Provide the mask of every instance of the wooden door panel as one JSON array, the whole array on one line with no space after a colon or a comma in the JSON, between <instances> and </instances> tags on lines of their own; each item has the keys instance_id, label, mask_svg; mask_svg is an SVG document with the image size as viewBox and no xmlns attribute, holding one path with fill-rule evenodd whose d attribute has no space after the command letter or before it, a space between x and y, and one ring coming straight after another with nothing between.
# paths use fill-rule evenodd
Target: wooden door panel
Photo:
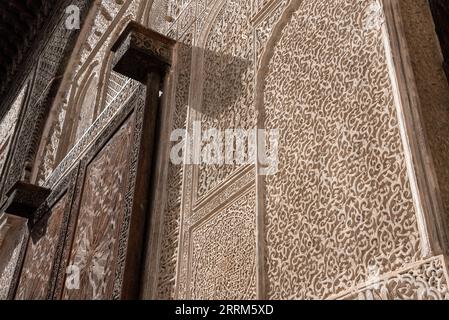
<instances>
[{"instance_id":1,"label":"wooden door panel","mask_svg":"<svg viewBox=\"0 0 449 320\"><path fill-rule=\"evenodd\" d=\"M112 296L113 284L119 242L120 228L122 224L124 209L124 201L128 184L129 152L133 132L134 116L131 116L121 127L87 167L79 211L78 221L74 236L73 245L69 262L69 266L74 266L80 269L80 290L69 290L65 286L63 299L104 299Z\"/></svg>"},{"instance_id":2,"label":"wooden door panel","mask_svg":"<svg viewBox=\"0 0 449 320\"><path fill-rule=\"evenodd\" d=\"M137 297L136 287L128 284L127 270L135 270L139 268L143 237L143 223L146 207L138 200L140 195L144 195L146 191L136 186L139 177L146 176L148 168L148 162L143 160L142 144L149 138L142 134L145 108L146 86L140 85L101 135L95 141L81 161L76 193L59 273L54 298L75 300L82 299L115 299ZM136 259L129 259L131 251ZM64 272L68 269L72 272L68 275ZM133 274L137 280L139 275ZM70 282L71 286L65 285Z\"/></svg>"},{"instance_id":3,"label":"wooden door panel","mask_svg":"<svg viewBox=\"0 0 449 320\"><path fill-rule=\"evenodd\" d=\"M33 222L29 221L30 229L30 234L23 264L15 295L15 299L22 300L39 300L51 298L53 295L53 289L59 263L59 258L61 254L64 240L68 225L70 210L78 169L76 168L62 180L50 195L44 205L39 208Z\"/></svg>"},{"instance_id":4,"label":"wooden door panel","mask_svg":"<svg viewBox=\"0 0 449 320\"><path fill-rule=\"evenodd\" d=\"M28 245L22 272L16 295L16 299L47 299L48 285L50 279L53 260L56 251L56 247L58 239L58 235L61 225L67 200L65 195L35 227L32 231Z\"/></svg>"}]
</instances>

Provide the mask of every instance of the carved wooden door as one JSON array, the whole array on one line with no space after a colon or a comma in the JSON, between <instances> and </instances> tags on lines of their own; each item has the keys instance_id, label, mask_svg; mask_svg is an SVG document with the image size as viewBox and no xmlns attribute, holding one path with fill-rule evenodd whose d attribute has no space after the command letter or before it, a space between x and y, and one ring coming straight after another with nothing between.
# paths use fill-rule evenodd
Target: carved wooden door
<instances>
[{"instance_id":1,"label":"carved wooden door","mask_svg":"<svg viewBox=\"0 0 449 320\"><path fill-rule=\"evenodd\" d=\"M146 182L150 168L145 149L142 144L151 145L152 134L143 134L144 129L146 90L143 85L138 85L130 99L101 136L95 142L81 161L74 201L71 211L71 222L69 226L54 295L54 299L118 299L137 298L146 204Z\"/></svg>"},{"instance_id":2,"label":"carved wooden door","mask_svg":"<svg viewBox=\"0 0 449 320\"><path fill-rule=\"evenodd\" d=\"M172 53L175 42L134 22L130 22L111 50L115 53L112 65L113 70L132 79L123 96L114 100L59 164L46 181L46 188L30 186L46 193L40 199L45 200L43 205L36 204L29 214L34 214L30 222L30 235L20 276L15 282L18 286L12 290L16 299L129 299L138 298L147 212L151 196L153 153L156 147L157 121L159 114L159 93L163 76L171 65ZM20 195L10 199L12 204ZM31 198L37 196L31 191ZM49 188L52 192L47 199Z\"/></svg>"},{"instance_id":3,"label":"carved wooden door","mask_svg":"<svg viewBox=\"0 0 449 320\"><path fill-rule=\"evenodd\" d=\"M72 171L64 177L39 210L30 230L30 239L27 246L22 269L15 294L15 299L126 299L138 297L140 270L140 262L144 232L148 187L149 183L157 106L157 98L148 100L146 86L137 83L131 96L120 109L100 136L96 138ZM155 110L147 107L146 101L156 101L151 105Z\"/></svg>"}]
</instances>

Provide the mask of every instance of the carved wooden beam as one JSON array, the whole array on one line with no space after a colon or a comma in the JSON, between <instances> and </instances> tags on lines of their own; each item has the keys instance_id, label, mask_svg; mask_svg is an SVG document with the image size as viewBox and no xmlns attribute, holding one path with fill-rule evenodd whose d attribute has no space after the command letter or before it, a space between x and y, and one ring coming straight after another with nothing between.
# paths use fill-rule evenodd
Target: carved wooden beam
<instances>
[{"instance_id":1,"label":"carved wooden beam","mask_svg":"<svg viewBox=\"0 0 449 320\"><path fill-rule=\"evenodd\" d=\"M114 71L145 84L148 78L148 74L153 73L162 74L171 65L173 49L176 41L166 37L135 22L130 22L115 43L111 50L115 53L112 64Z\"/></svg>"},{"instance_id":2,"label":"carved wooden beam","mask_svg":"<svg viewBox=\"0 0 449 320\"><path fill-rule=\"evenodd\" d=\"M49 189L34 185L25 182L17 181L10 190L6 193L7 199L0 211L0 212L29 219L32 219L37 209L44 203L52 191Z\"/></svg>"}]
</instances>

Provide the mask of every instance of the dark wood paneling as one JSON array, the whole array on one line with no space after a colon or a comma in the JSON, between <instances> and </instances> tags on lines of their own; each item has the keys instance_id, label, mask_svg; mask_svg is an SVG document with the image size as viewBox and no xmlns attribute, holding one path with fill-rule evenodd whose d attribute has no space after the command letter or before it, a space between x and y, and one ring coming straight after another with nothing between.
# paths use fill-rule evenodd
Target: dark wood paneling
<instances>
[{"instance_id":1,"label":"dark wood paneling","mask_svg":"<svg viewBox=\"0 0 449 320\"><path fill-rule=\"evenodd\" d=\"M145 199L147 188L139 183L140 179L148 179L149 161L143 158L142 144L152 145L147 141L154 136L144 135L149 127L142 124L148 111L146 107L146 86L140 85L119 113L112 121L100 137L96 139L81 162L74 203L65 246L54 297L56 299L118 299L138 297L138 282L141 257L146 207ZM72 270L79 270L79 289L68 288L65 284L68 279L64 271L70 266ZM131 277L133 285L129 284Z\"/></svg>"},{"instance_id":2,"label":"dark wood paneling","mask_svg":"<svg viewBox=\"0 0 449 320\"><path fill-rule=\"evenodd\" d=\"M46 299L48 292L48 285L50 278L57 245L58 237L62 222L67 201L66 195L51 209L51 211L40 220L32 230L26 253L25 259L21 276L16 295L16 299Z\"/></svg>"},{"instance_id":3,"label":"dark wood paneling","mask_svg":"<svg viewBox=\"0 0 449 320\"><path fill-rule=\"evenodd\" d=\"M76 167L65 176L55 187L44 203L36 212L33 218L28 221L30 231L28 243L24 250L25 257L22 266L21 271L15 283L17 286L15 293L15 299L47 299L52 298L60 260L70 217L71 206L74 194L76 179L77 181L78 168Z\"/></svg>"},{"instance_id":4,"label":"dark wood paneling","mask_svg":"<svg viewBox=\"0 0 449 320\"><path fill-rule=\"evenodd\" d=\"M134 121L134 116L131 116L121 127L87 167L83 186L77 226L75 232L69 266L80 268L80 290L69 290L65 287L63 299L106 299L112 297L114 275L119 246L120 229L123 224L124 208L124 202L128 185L129 154L132 137Z\"/></svg>"}]
</instances>

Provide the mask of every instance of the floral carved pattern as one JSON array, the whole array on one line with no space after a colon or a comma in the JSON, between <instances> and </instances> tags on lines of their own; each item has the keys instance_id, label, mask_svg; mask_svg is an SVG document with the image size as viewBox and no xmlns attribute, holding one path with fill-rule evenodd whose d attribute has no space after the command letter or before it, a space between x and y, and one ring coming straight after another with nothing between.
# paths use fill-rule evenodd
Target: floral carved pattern
<instances>
[{"instance_id":1,"label":"floral carved pattern","mask_svg":"<svg viewBox=\"0 0 449 320\"><path fill-rule=\"evenodd\" d=\"M399 272L398 274L390 276L365 287L360 290L342 297L346 300L449 300L448 278L446 270L446 263L444 257L440 256L423 262L416 266Z\"/></svg>"},{"instance_id":2,"label":"floral carved pattern","mask_svg":"<svg viewBox=\"0 0 449 320\"><path fill-rule=\"evenodd\" d=\"M256 294L256 270L255 213L255 192L251 190L229 207L221 210L210 217L196 227L192 228L191 242L192 250L192 259L190 291L191 299L256 299Z\"/></svg>"},{"instance_id":3,"label":"floral carved pattern","mask_svg":"<svg viewBox=\"0 0 449 320\"><path fill-rule=\"evenodd\" d=\"M16 295L16 299L34 300L39 299L39 300L46 299L48 295L49 283L58 242L66 206L67 198L65 195L53 208L50 212L39 221L33 228L26 253L25 259Z\"/></svg>"},{"instance_id":4,"label":"floral carved pattern","mask_svg":"<svg viewBox=\"0 0 449 320\"><path fill-rule=\"evenodd\" d=\"M181 212L182 188L182 180L184 171L182 165L176 165L170 162L168 165L167 186L167 198L163 221L161 236L158 283L157 294L157 299L174 299L175 290L176 267L178 251ZM179 47L178 56L179 71L177 75L177 84L175 102L172 123L172 130L186 127L188 105L189 87L191 82L190 75L192 52L192 41L193 31L186 33Z\"/></svg>"},{"instance_id":5,"label":"floral carved pattern","mask_svg":"<svg viewBox=\"0 0 449 320\"><path fill-rule=\"evenodd\" d=\"M134 116L131 116L122 126L88 166L85 175L85 181L79 211L78 222L74 236L72 251L69 265L80 269L80 290L65 290L63 298L68 299L108 299L112 298L115 270L114 266L118 255L121 222L124 211L124 203L128 172L130 147L133 133Z\"/></svg>"},{"instance_id":6,"label":"floral carved pattern","mask_svg":"<svg viewBox=\"0 0 449 320\"><path fill-rule=\"evenodd\" d=\"M253 101L254 84L253 55L253 34L250 22L250 4L246 2L234 1L227 1L216 18L205 44L204 63L204 82L202 95L203 99L201 109L201 119L204 130L215 128L222 130L231 129L248 129L255 128L256 122ZM199 165L198 176L198 198L205 196L210 191L222 183L241 167L237 163L222 165Z\"/></svg>"},{"instance_id":7,"label":"floral carved pattern","mask_svg":"<svg viewBox=\"0 0 449 320\"><path fill-rule=\"evenodd\" d=\"M272 51L264 79L263 98L264 128L280 130L278 175L265 177L266 236L266 261L268 276L268 297L275 299L317 299L340 293L365 281L370 266L378 266L380 275L395 270L419 259L421 250L414 206L388 71L381 30L368 23L373 1L351 1L306 0L291 2L295 9L290 17L284 17L286 22Z\"/></svg>"},{"instance_id":8,"label":"floral carved pattern","mask_svg":"<svg viewBox=\"0 0 449 320\"><path fill-rule=\"evenodd\" d=\"M0 176L4 166L11 142L11 139L14 132L19 115L22 104L24 99L27 86L25 86L20 92L14 101L12 106L6 114L3 119L0 120Z\"/></svg>"}]
</instances>

